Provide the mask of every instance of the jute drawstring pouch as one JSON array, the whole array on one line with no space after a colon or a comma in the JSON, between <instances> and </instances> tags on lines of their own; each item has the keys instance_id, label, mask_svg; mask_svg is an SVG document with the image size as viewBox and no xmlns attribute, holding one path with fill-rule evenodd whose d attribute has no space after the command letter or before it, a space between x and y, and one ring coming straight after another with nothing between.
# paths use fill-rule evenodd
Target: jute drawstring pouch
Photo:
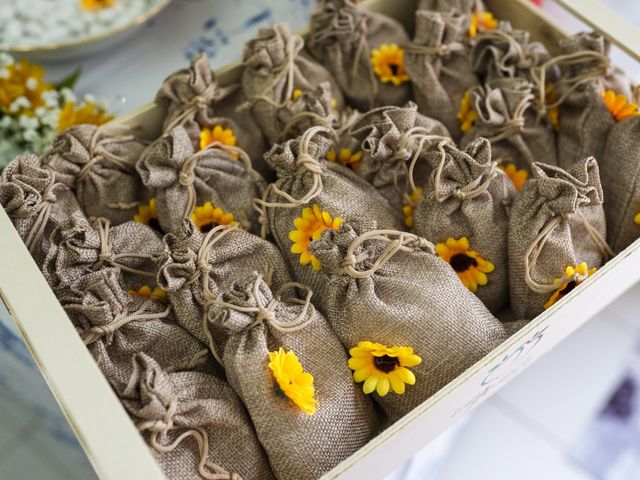
<instances>
[{"instance_id":1,"label":"jute drawstring pouch","mask_svg":"<svg viewBox=\"0 0 640 480\"><path fill-rule=\"evenodd\" d=\"M377 106L388 105L404 105L411 97L411 89L408 77L404 67L404 53L400 46L410 41L402 25L388 16L359 7L351 0L323 0L319 10L311 15L308 48L312 55L326 67L334 76L348 103L363 112Z\"/></svg>"},{"instance_id":2,"label":"jute drawstring pouch","mask_svg":"<svg viewBox=\"0 0 640 480\"><path fill-rule=\"evenodd\" d=\"M364 114L349 130L350 135L358 141L362 155L355 169L356 173L373 185L389 203L399 215L401 212L407 187L408 175L411 163L410 159L416 154L421 153L424 138L434 138L441 139L450 137L447 128L439 121L419 113L415 103L409 101L404 107L390 106L376 108ZM425 164L421 162L415 175L420 185L426 181L428 173L424 168Z\"/></svg>"},{"instance_id":3,"label":"jute drawstring pouch","mask_svg":"<svg viewBox=\"0 0 640 480\"><path fill-rule=\"evenodd\" d=\"M169 480L213 479L221 480L263 479L270 480L274 478L265 453L258 440L250 420L242 404L227 382L213 375L197 371L167 372L152 358L144 353L138 353L132 360L133 372L127 384L114 386L121 401L134 421L137 428L149 444L156 459Z\"/></svg>"},{"instance_id":4,"label":"jute drawstring pouch","mask_svg":"<svg viewBox=\"0 0 640 480\"><path fill-rule=\"evenodd\" d=\"M567 172L559 167L535 163L532 169L532 177L524 185L515 199L511 213L508 233L509 273L511 306L517 318L532 319L576 287L614 254L606 243L606 227L603 206L603 197L596 159L591 157L575 164Z\"/></svg>"},{"instance_id":5,"label":"jute drawstring pouch","mask_svg":"<svg viewBox=\"0 0 640 480\"><path fill-rule=\"evenodd\" d=\"M506 338L503 326L462 283L451 266L437 256L433 244L423 238L409 233L389 230L358 231L344 222L337 231L328 229L310 247L310 251L321 261L325 284L323 295L314 297L315 304L326 317L345 347L350 349L350 367L354 372L354 380L363 383L365 393L374 393L373 397L382 407L392 422L409 412L483 357Z\"/></svg>"},{"instance_id":6,"label":"jute drawstring pouch","mask_svg":"<svg viewBox=\"0 0 640 480\"><path fill-rule=\"evenodd\" d=\"M213 349L221 359L228 380L246 407L277 478L295 480L316 479L363 446L377 433L378 421L372 402L353 381L345 350L326 320L311 304L311 290L297 283L285 285L278 291L272 291L259 273L253 273L233 285L210 309L208 326ZM295 295L296 288L307 293L303 301Z\"/></svg>"},{"instance_id":7,"label":"jute drawstring pouch","mask_svg":"<svg viewBox=\"0 0 640 480\"><path fill-rule=\"evenodd\" d=\"M219 223L238 224L245 229L258 231L259 227L251 199L260 195L265 187L264 180L257 171L252 168L251 161L243 150L216 142L209 145L204 149L194 152L184 127L177 127L154 142L144 151L136 167L145 185L154 192L159 226L166 233L173 232L181 227L184 219L191 218L203 229L209 229Z\"/></svg>"},{"instance_id":8,"label":"jute drawstring pouch","mask_svg":"<svg viewBox=\"0 0 640 480\"><path fill-rule=\"evenodd\" d=\"M425 186L423 197L414 210L415 233L436 243L437 253L450 263L464 285L478 296L492 313L497 314L508 304L509 296L507 249L508 210L516 193L514 185L491 158L491 146L488 140L481 138L472 142L462 151L450 142L442 142L425 156L434 170L429 181ZM467 247L466 253L460 249Z\"/></svg>"},{"instance_id":9,"label":"jute drawstring pouch","mask_svg":"<svg viewBox=\"0 0 640 480\"><path fill-rule=\"evenodd\" d=\"M467 34L469 17L453 11L448 13L418 10L415 19L416 23L414 39L411 43L403 46L405 53L405 68L411 80L414 95L420 111L443 123L456 140L461 135L459 121L457 116L464 93L479 82L471 67Z\"/></svg>"},{"instance_id":10,"label":"jute drawstring pouch","mask_svg":"<svg viewBox=\"0 0 640 480\"><path fill-rule=\"evenodd\" d=\"M221 292L229 288L239 276L247 275L255 271L264 272L276 290L282 285L291 281L285 262L278 248L270 242L236 227L220 225L203 235L190 220L185 220L179 230L164 237L164 252L155 258L159 271L157 277L159 286L167 292L168 299L173 307L178 323L203 343L208 345L208 340L203 327L208 302L216 299Z\"/></svg>"},{"instance_id":11,"label":"jute drawstring pouch","mask_svg":"<svg viewBox=\"0 0 640 480\"><path fill-rule=\"evenodd\" d=\"M73 192L65 185L57 180L57 175L50 169L43 165L40 159L36 155L27 154L18 156L5 167L0 178L0 204L4 209L38 266L42 267L47 252L49 248L49 237L54 229L75 212L79 215L83 215Z\"/></svg>"},{"instance_id":12,"label":"jute drawstring pouch","mask_svg":"<svg viewBox=\"0 0 640 480\"><path fill-rule=\"evenodd\" d=\"M533 85L523 78L498 78L482 86L473 87L470 93L472 109L477 119L459 142L463 148L477 138L482 137L486 138L491 142L493 159L503 164L515 164L516 168L530 171L533 162L542 162L552 165L557 164L556 141L556 133L548 123L538 118Z\"/></svg>"},{"instance_id":13,"label":"jute drawstring pouch","mask_svg":"<svg viewBox=\"0 0 640 480\"><path fill-rule=\"evenodd\" d=\"M131 221L112 227L109 221L102 218L87 220L81 212L76 211L53 231L50 238L50 247L47 253L43 268L43 274L51 287L58 292L73 287L77 281L88 274L106 267L117 267L123 274L123 283L126 288L135 288L146 283L155 276L156 270L152 259L154 255L162 251L162 242L154 230L147 226Z\"/></svg>"},{"instance_id":14,"label":"jute drawstring pouch","mask_svg":"<svg viewBox=\"0 0 640 480\"><path fill-rule=\"evenodd\" d=\"M242 108L250 107L254 117L270 144L279 140L285 127L278 117L278 111L288 105L294 98L296 91L314 90L324 82L330 82L332 98L336 100L336 108L340 111L344 105L343 96L333 76L320 64L313 60L303 50L305 41L299 36L291 33L287 24L278 22L272 29L260 29L257 37L249 41L244 47L242 83L243 90L248 100Z\"/></svg>"},{"instance_id":15,"label":"jute drawstring pouch","mask_svg":"<svg viewBox=\"0 0 640 480\"><path fill-rule=\"evenodd\" d=\"M307 245L326 228L337 228L342 220L350 221L356 220L373 228L383 228L402 229L401 217L380 194L374 187L350 169L336 162L326 161L326 155L337 143L333 130L322 127L312 127L301 137L273 147L264 158L277 173L278 179L266 189L263 198L255 201L256 206L261 212L260 218L263 225L263 236L270 230L276 243L284 255L295 279L312 288L316 294L320 295L317 270L319 266L316 259L307 252Z\"/></svg>"},{"instance_id":16,"label":"jute drawstring pouch","mask_svg":"<svg viewBox=\"0 0 640 480\"><path fill-rule=\"evenodd\" d=\"M262 157L268 146L264 137L249 110L237 108L246 101L240 83L224 86L220 86L206 54L200 54L192 60L190 67L177 70L165 79L155 98L155 103L167 110L163 123L163 132L168 133L175 127L180 125L184 127L191 141L194 151L200 150L213 141L220 141L228 145L243 149L249 156L255 169L264 175L268 175L269 171Z\"/></svg>"},{"instance_id":17,"label":"jute drawstring pouch","mask_svg":"<svg viewBox=\"0 0 640 480\"><path fill-rule=\"evenodd\" d=\"M109 123L98 127L94 125L80 125L71 127L56 137L52 147L44 156L42 162L56 173L56 179L74 191L81 207L87 216L106 218L115 225L131 220L139 203L145 201L149 195L135 169L136 164L147 143L136 136L135 130L128 126Z\"/></svg>"},{"instance_id":18,"label":"jute drawstring pouch","mask_svg":"<svg viewBox=\"0 0 640 480\"><path fill-rule=\"evenodd\" d=\"M164 292L157 288L151 289L147 284L140 289L128 291L123 288L119 270L112 266L83 276L72 288L59 296L59 301L105 376L110 382L126 384L132 373L131 360L136 353L143 352L154 357L164 370L171 372L196 368L211 360L207 348L177 324Z\"/></svg>"},{"instance_id":19,"label":"jute drawstring pouch","mask_svg":"<svg viewBox=\"0 0 640 480\"><path fill-rule=\"evenodd\" d=\"M464 14L470 14L476 12L482 12L486 11L486 8L481 0L419 0L418 5L418 11L425 10L443 12L448 12L455 10Z\"/></svg>"}]
</instances>

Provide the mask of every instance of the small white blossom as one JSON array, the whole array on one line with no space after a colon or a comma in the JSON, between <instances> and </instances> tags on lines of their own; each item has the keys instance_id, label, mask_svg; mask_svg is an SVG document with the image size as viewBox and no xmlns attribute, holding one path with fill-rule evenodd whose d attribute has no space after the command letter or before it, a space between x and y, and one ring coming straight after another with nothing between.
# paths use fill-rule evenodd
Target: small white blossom
<instances>
[{"instance_id":1,"label":"small white blossom","mask_svg":"<svg viewBox=\"0 0 640 480\"><path fill-rule=\"evenodd\" d=\"M22 109L25 108L29 108L31 105L30 101L25 97L24 96L20 96L15 99L9 107L9 111L12 113L16 113Z\"/></svg>"},{"instance_id":2,"label":"small white blossom","mask_svg":"<svg viewBox=\"0 0 640 480\"><path fill-rule=\"evenodd\" d=\"M0 68L0 79L7 79L10 77L10 73L8 69L4 68Z\"/></svg>"},{"instance_id":3,"label":"small white blossom","mask_svg":"<svg viewBox=\"0 0 640 480\"><path fill-rule=\"evenodd\" d=\"M39 83L37 79L33 77L29 77L26 81L25 84L26 88L33 91L33 90L37 89Z\"/></svg>"}]
</instances>

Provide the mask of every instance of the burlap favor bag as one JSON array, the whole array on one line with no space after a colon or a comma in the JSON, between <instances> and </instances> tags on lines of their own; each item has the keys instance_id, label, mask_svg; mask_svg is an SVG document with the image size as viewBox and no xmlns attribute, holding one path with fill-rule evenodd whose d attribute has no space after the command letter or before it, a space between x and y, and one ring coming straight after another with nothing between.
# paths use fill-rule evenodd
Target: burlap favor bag
<instances>
[{"instance_id":1,"label":"burlap favor bag","mask_svg":"<svg viewBox=\"0 0 640 480\"><path fill-rule=\"evenodd\" d=\"M97 127L93 125L80 125L69 128L57 136L50 151L43 157L43 163L55 171L57 180L74 191L81 207L87 216L106 218L115 225L131 220L139 203L145 201L149 195L135 169L136 163L148 143L137 137L134 130L127 125L113 124L107 124Z\"/></svg>"},{"instance_id":2,"label":"burlap favor bag","mask_svg":"<svg viewBox=\"0 0 640 480\"><path fill-rule=\"evenodd\" d=\"M439 140L450 137L447 128L440 122L419 113L415 103L409 102L403 107L390 106L376 108L363 115L350 129L350 134L358 141L362 155L355 171L376 188L395 210L399 214L405 201L404 197L408 187L409 171L418 159L413 157L421 154L428 141ZM424 162L419 162L413 176L420 185L426 182L428 171Z\"/></svg>"},{"instance_id":3,"label":"burlap favor bag","mask_svg":"<svg viewBox=\"0 0 640 480\"><path fill-rule=\"evenodd\" d=\"M455 10L464 14L470 14L476 12L481 12L486 11L486 8L481 0L419 0L418 5L418 11L424 10L450 12L448 11Z\"/></svg>"},{"instance_id":4,"label":"burlap favor bag","mask_svg":"<svg viewBox=\"0 0 640 480\"><path fill-rule=\"evenodd\" d=\"M174 309L178 323L202 342L208 345L208 340L203 327L207 304L218 297L221 292L229 288L238 277L249 275L255 271L263 272L276 289L291 280L284 260L279 250L270 242L236 227L218 226L206 234L201 233L190 220L185 220L179 230L164 237L164 251L154 259L159 267L158 280L159 286L166 291L170 302Z\"/></svg>"},{"instance_id":5,"label":"burlap favor bag","mask_svg":"<svg viewBox=\"0 0 640 480\"><path fill-rule=\"evenodd\" d=\"M245 229L259 230L256 214L252 206L251 199L260 195L265 186L263 178L252 168L250 160L242 150L231 146L211 144L204 149L194 152L185 129L179 126L155 141L144 151L137 165L137 169L145 185L154 192L159 225L165 233L173 232L180 228L184 219L193 217L195 222L203 229L209 229L219 223L230 224L238 224ZM211 204L211 208L206 208L207 201Z\"/></svg>"},{"instance_id":6,"label":"burlap favor bag","mask_svg":"<svg viewBox=\"0 0 640 480\"><path fill-rule=\"evenodd\" d=\"M304 480L316 479L363 446L377 433L378 423L373 404L353 381L345 350L326 320L310 303L311 291L307 291L306 300L299 300L294 293L300 284L289 284L278 292L273 292L259 274L255 273L239 281L214 304L209 312L208 328L212 339L212 348L220 356L229 382L247 407L259 439L265 449L274 472L279 479ZM300 376L293 372L300 372L298 365L307 373ZM294 296L287 299L286 289Z\"/></svg>"},{"instance_id":7,"label":"burlap favor bag","mask_svg":"<svg viewBox=\"0 0 640 480\"><path fill-rule=\"evenodd\" d=\"M477 138L484 137L491 141L493 159L504 164L514 164L519 169L530 171L532 163L540 161L554 166L557 162L556 143L556 134L552 127L545 121L538 118L538 112L532 84L523 78L498 78L484 85L472 88L470 93L472 108L477 117L473 125L461 139L460 144L463 148Z\"/></svg>"},{"instance_id":8,"label":"burlap favor bag","mask_svg":"<svg viewBox=\"0 0 640 480\"><path fill-rule=\"evenodd\" d=\"M274 478L265 453L258 441L250 420L238 397L227 383L216 376L201 372L189 371L170 373L164 370L154 359L143 353L139 353L132 359L133 373L126 385L113 385L124 406L151 447L158 463L169 480L217 479L224 480L259 479L269 480Z\"/></svg>"},{"instance_id":9,"label":"burlap favor bag","mask_svg":"<svg viewBox=\"0 0 640 480\"><path fill-rule=\"evenodd\" d=\"M43 165L40 159L35 155L26 154L18 156L5 167L0 178L0 204L4 209L38 266L42 267L46 254L49 248L49 237L55 228L75 212L79 215L83 215L73 192L65 185L57 180L57 175L50 169Z\"/></svg>"},{"instance_id":10,"label":"burlap favor bag","mask_svg":"<svg viewBox=\"0 0 640 480\"><path fill-rule=\"evenodd\" d=\"M517 193L512 183L491 159L491 146L487 140L480 138L468 145L463 151L452 144L443 142L425 156L435 171L424 188L424 195L414 211L415 233L437 244L438 253L449 261L465 286L477 295L492 313L496 314L507 305L509 297L507 246L508 209ZM466 247L474 255L468 255L460 250Z\"/></svg>"},{"instance_id":11,"label":"burlap favor bag","mask_svg":"<svg viewBox=\"0 0 640 480\"><path fill-rule=\"evenodd\" d=\"M337 143L332 130L321 127L312 127L301 137L273 147L265 156L265 160L277 173L278 179L266 189L263 199L256 199L256 206L263 211L261 216L265 235L268 227L286 259L295 279L313 289L319 295L318 275L314 270L319 269L319 262L306 250L309 243L326 228L337 228L343 219L347 221L357 220L372 228L383 228L402 229L401 213L393 209L374 187L350 169L338 163L325 160L327 154Z\"/></svg>"},{"instance_id":12,"label":"burlap favor bag","mask_svg":"<svg viewBox=\"0 0 640 480\"><path fill-rule=\"evenodd\" d=\"M268 147L265 139L249 110L237 108L247 101L239 83L221 86L212 70L206 54L199 54L193 60L188 68L179 69L166 78L156 95L155 102L167 111L163 123L163 132L170 132L174 127L181 125L185 128L195 151L200 150L213 141L221 141L227 145L242 148L248 155L256 169L264 175L269 173L262 156Z\"/></svg>"},{"instance_id":13,"label":"burlap favor bag","mask_svg":"<svg viewBox=\"0 0 640 480\"><path fill-rule=\"evenodd\" d=\"M299 36L291 33L287 24L278 22L272 29L260 29L257 38L250 40L244 47L243 60L242 88L255 119L270 143L278 141L285 126L278 118L278 111L292 101L297 91L313 90L324 82L330 82L332 98L336 100L336 109L342 110L344 103L342 94L332 75L322 65L311 59L303 50L305 41Z\"/></svg>"},{"instance_id":14,"label":"burlap favor bag","mask_svg":"<svg viewBox=\"0 0 640 480\"><path fill-rule=\"evenodd\" d=\"M363 111L382 105L404 105L411 97L411 89L408 77L404 67L404 53L400 45L407 43L409 39L401 24L388 16L359 7L351 0L324 0L319 10L311 16L308 48L312 55L332 73L343 92L348 103Z\"/></svg>"},{"instance_id":15,"label":"burlap favor bag","mask_svg":"<svg viewBox=\"0 0 640 480\"><path fill-rule=\"evenodd\" d=\"M517 318L531 319L575 288L607 260L613 254L606 243L606 227L603 206L603 197L596 159L590 157L574 165L570 170L566 171L558 167L535 163L532 169L532 178L526 182L515 199L511 213L508 234L510 295L512 308Z\"/></svg>"},{"instance_id":16,"label":"burlap favor bag","mask_svg":"<svg viewBox=\"0 0 640 480\"><path fill-rule=\"evenodd\" d=\"M456 140L461 135L458 114L463 97L468 89L478 84L478 80L472 69L469 54L470 50L467 41L469 17L455 12L444 13L419 10L416 14L416 24L413 42L404 46L405 54L405 68L411 80L414 95L420 111L442 122Z\"/></svg>"},{"instance_id":17,"label":"burlap favor bag","mask_svg":"<svg viewBox=\"0 0 640 480\"><path fill-rule=\"evenodd\" d=\"M315 304L324 314L343 344L350 349L350 364L357 382L364 382L364 392L376 392L373 397L383 408L391 421L397 420L431 396L502 342L506 337L503 327L474 294L465 288L450 265L436 256L433 244L421 237L403 232L385 230L362 233L344 222L337 231L327 229L310 247L310 251L321 261L325 285L323 295L315 297Z\"/></svg>"}]
</instances>

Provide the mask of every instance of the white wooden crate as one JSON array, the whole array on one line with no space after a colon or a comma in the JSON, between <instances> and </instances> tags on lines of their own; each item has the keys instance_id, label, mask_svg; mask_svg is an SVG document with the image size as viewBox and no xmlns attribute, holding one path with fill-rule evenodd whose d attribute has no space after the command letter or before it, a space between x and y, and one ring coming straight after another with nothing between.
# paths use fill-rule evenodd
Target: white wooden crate
<instances>
[{"instance_id":1,"label":"white wooden crate","mask_svg":"<svg viewBox=\"0 0 640 480\"><path fill-rule=\"evenodd\" d=\"M23 336L37 364L100 478L105 479L164 479L147 447L84 345L13 227L4 210L0 209L0 296ZM571 294L532 321L524 328L429 399L325 475L326 479L347 479L382 478L399 466L460 417L479 405L513 377L560 342L640 279L640 239L609 262ZM640 62L640 32L596 0L557 0L595 29L599 30ZM553 54L558 40L566 35L544 13L525 0L484 0L488 7L498 18L510 21L515 27L529 30L533 38L546 43ZM395 17L412 29L416 0L366 0L363 5ZM139 126L149 139L159 135L162 113L152 104L116 121ZM239 79L238 65L230 65L218 73L222 85Z\"/></svg>"}]
</instances>

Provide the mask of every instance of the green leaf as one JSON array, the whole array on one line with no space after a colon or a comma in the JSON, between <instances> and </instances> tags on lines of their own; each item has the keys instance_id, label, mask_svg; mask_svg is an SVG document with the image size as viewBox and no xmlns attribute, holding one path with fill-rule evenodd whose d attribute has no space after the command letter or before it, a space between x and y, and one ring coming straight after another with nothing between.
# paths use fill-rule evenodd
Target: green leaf
<instances>
[{"instance_id":1,"label":"green leaf","mask_svg":"<svg viewBox=\"0 0 640 480\"><path fill-rule=\"evenodd\" d=\"M72 89L75 85L81 74L81 68L79 67L68 76L63 79L54 85L57 90L62 90L60 89L67 88Z\"/></svg>"}]
</instances>

